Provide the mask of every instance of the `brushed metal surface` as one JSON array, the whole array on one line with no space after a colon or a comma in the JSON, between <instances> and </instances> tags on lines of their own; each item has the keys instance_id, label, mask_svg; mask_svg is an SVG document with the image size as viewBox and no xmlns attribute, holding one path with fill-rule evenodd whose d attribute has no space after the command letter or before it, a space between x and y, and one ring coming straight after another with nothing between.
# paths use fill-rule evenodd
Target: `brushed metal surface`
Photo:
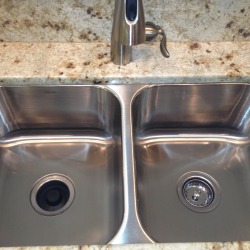
<instances>
[{"instance_id":1,"label":"brushed metal surface","mask_svg":"<svg viewBox=\"0 0 250 250\"><path fill-rule=\"evenodd\" d=\"M126 0L115 0L115 7L113 19L113 23L111 37L111 60L114 64L121 65L126 65L131 61L132 57L132 46L135 45L141 44L145 42L145 22L143 4L142 0L134 0L136 6L136 15L135 20L132 21L127 18L126 13Z\"/></svg>"},{"instance_id":2,"label":"brushed metal surface","mask_svg":"<svg viewBox=\"0 0 250 250\"><path fill-rule=\"evenodd\" d=\"M95 87L34 87L0 88L1 95L0 104L6 109L1 109L1 114L2 135L0 144L0 246L71 245L94 244L105 244L113 238L120 226L123 215L123 194L121 142L121 110L118 100L109 92L103 89ZM32 207L30 200L30 193L35 182L45 175L54 173L63 174L71 179L75 187L75 198L70 207L64 212L55 216L44 216L37 213Z\"/></svg>"},{"instance_id":3,"label":"brushed metal surface","mask_svg":"<svg viewBox=\"0 0 250 250\"><path fill-rule=\"evenodd\" d=\"M250 167L250 84L224 83L200 85L196 84L132 85L78 86L0 87L0 246L63 245L147 243L160 242L228 241L250 240L250 223L248 213L250 209ZM51 174L61 174L67 176L73 182L75 189L75 199L67 210L57 216L44 216L35 212L30 203L30 193L34 184L42 177ZM191 210L184 205L178 197L177 188L178 179L187 172L205 172L217 181L221 190L221 199L217 207L208 212L200 213Z\"/></svg>"},{"instance_id":4,"label":"brushed metal surface","mask_svg":"<svg viewBox=\"0 0 250 250\"><path fill-rule=\"evenodd\" d=\"M132 46L142 44L146 41L151 41L155 40L160 34L162 37L160 44L160 51L164 57L169 58L170 56L167 47L167 37L163 28L157 25L152 22L145 22L143 3L143 0L116 0L115 5L111 37L111 47L110 52L111 60L114 64L119 65L125 65L129 63L132 59Z\"/></svg>"},{"instance_id":5,"label":"brushed metal surface","mask_svg":"<svg viewBox=\"0 0 250 250\"><path fill-rule=\"evenodd\" d=\"M135 156L137 180L138 211L142 226L151 238L157 242L185 242L249 240L250 234L249 220L250 200L250 173L249 169L250 163L249 124L250 90L249 85L211 84L209 85L181 85L158 86L149 88L140 93L133 104ZM209 174L217 181L221 189L221 201L215 209L206 213L200 213L192 211L182 204L177 194L177 184L180 177L184 174L193 171L200 171Z\"/></svg>"}]
</instances>

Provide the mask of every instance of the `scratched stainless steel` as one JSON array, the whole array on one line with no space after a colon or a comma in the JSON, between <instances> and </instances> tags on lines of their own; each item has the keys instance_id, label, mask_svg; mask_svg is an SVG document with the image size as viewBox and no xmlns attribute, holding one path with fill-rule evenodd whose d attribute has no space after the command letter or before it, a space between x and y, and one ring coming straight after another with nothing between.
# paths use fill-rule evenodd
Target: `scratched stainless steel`
<instances>
[{"instance_id":1,"label":"scratched stainless steel","mask_svg":"<svg viewBox=\"0 0 250 250\"><path fill-rule=\"evenodd\" d=\"M210 84L117 85L51 86L31 87L0 87L0 106L1 110L0 125L0 246L63 245L145 243L156 242L232 241L250 240L249 218L250 202L249 170L250 162L250 85L233 83ZM34 185L40 178L52 174L67 176L75 186L75 197L69 208L62 213L54 216L42 216L34 210L30 202L30 193ZM177 193L178 178L189 172L200 172L210 175L219 184L221 198L217 206L211 211L202 213L193 211L183 204Z\"/></svg>"}]
</instances>

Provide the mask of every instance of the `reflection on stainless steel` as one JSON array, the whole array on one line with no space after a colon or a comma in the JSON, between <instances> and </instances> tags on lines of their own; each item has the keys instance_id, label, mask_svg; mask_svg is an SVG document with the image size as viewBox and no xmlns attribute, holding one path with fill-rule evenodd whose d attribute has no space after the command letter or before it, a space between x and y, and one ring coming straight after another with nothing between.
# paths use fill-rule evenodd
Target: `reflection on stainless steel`
<instances>
[{"instance_id":1,"label":"reflection on stainless steel","mask_svg":"<svg viewBox=\"0 0 250 250\"><path fill-rule=\"evenodd\" d=\"M53 216L58 215L66 211L71 205L74 200L75 192L74 184L71 179L64 175L58 174L51 174L44 176L37 181L34 185L31 192L30 197L30 201L35 211L42 215L47 216Z\"/></svg>"},{"instance_id":2,"label":"reflection on stainless steel","mask_svg":"<svg viewBox=\"0 0 250 250\"><path fill-rule=\"evenodd\" d=\"M114 14L112 31L111 40L111 61L118 65L125 65L129 63L132 58L132 46L135 45L141 44L145 42L145 26L143 5L142 0L115 0L115 9ZM132 19L130 14L133 14Z\"/></svg>"},{"instance_id":3,"label":"reflection on stainless steel","mask_svg":"<svg viewBox=\"0 0 250 250\"><path fill-rule=\"evenodd\" d=\"M19 145L26 144L32 144L41 143L46 144L46 143L50 144L55 143L93 143L103 145L110 145L116 142L114 140L111 136L101 137L101 135L94 135L94 134L94 130L92 133L93 135L89 134L90 135L79 135L72 133L72 135L61 135L51 134L48 130L46 135L37 135L33 133L31 133L33 134L28 136L24 133L20 136L16 136L6 137L2 140L0 140L0 146L3 148L8 148Z\"/></svg>"},{"instance_id":4,"label":"reflection on stainless steel","mask_svg":"<svg viewBox=\"0 0 250 250\"><path fill-rule=\"evenodd\" d=\"M220 187L217 181L211 176L206 173L198 171L191 171L193 172L188 172L183 175L179 178L177 186L177 190L180 200L186 207L196 212L208 212L216 208L220 201Z\"/></svg>"},{"instance_id":5,"label":"reflection on stainless steel","mask_svg":"<svg viewBox=\"0 0 250 250\"><path fill-rule=\"evenodd\" d=\"M239 144L246 144L250 143L250 141L249 137L241 135L232 131L220 130L216 130L217 132L216 134L214 130L207 130L202 132L198 130L195 134L194 131L189 131L189 135L187 131L186 130L183 134L181 130L168 130L168 133L166 133L162 130L158 130L158 131L155 130L150 132L145 132L143 136L138 136L137 139L137 144L155 144L165 142L170 142L175 141L175 143L179 143L186 142L184 143L193 142L203 142L205 141L206 143L211 142L227 142Z\"/></svg>"},{"instance_id":6,"label":"reflection on stainless steel","mask_svg":"<svg viewBox=\"0 0 250 250\"><path fill-rule=\"evenodd\" d=\"M225 84L187 85L130 85L21 87L0 87L0 162L0 246L64 245L101 244L109 243L113 244L163 242L223 241L250 240L248 213L250 209L250 138L250 86L246 84ZM75 193L74 201L68 209L61 214L53 216L43 216L34 211L30 203L30 193L35 182L42 177L55 173L66 176L74 183ZM179 178L189 172L205 172L216 180L221 190L221 201L211 212L199 213L184 207L178 196L177 187Z\"/></svg>"},{"instance_id":7,"label":"reflection on stainless steel","mask_svg":"<svg viewBox=\"0 0 250 250\"><path fill-rule=\"evenodd\" d=\"M122 223L123 213L122 149L121 144L121 108L119 102L109 91L97 87L81 86L57 86L53 87L12 87L0 89L1 119L2 134L0 141L0 159L1 163L0 172L0 246L7 246L64 245L104 244L110 241L114 236ZM30 193L35 182L42 177L55 173L64 175L71 179L74 184L75 192L74 202L61 214L47 217L36 212L30 202Z\"/></svg>"},{"instance_id":8,"label":"reflection on stainless steel","mask_svg":"<svg viewBox=\"0 0 250 250\"><path fill-rule=\"evenodd\" d=\"M142 0L115 0L115 8L114 12L112 32L111 37L111 60L114 64L121 65L125 65L129 63L132 59L132 46L142 44L146 41L151 41L155 40L158 35L162 35L162 39L160 45L160 50L163 56L167 58L171 56L170 55L167 49L167 39L166 35L164 31L160 26L150 22L145 23L144 18L144 12Z\"/></svg>"},{"instance_id":9,"label":"reflection on stainless steel","mask_svg":"<svg viewBox=\"0 0 250 250\"><path fill-rule=\"evenodd\" d=\"M136 118L136 123L139 125L135 128L140 130L138 132L143 132L149 129L151 130L155 128L174 129L178 128L185 129L232 129L244 133L249 133L250 120L249 122L250 91L249 87L245 85L237 85L229 84L227 85L182 85L170 85L166 87L152 87L144 91L137 99L136 104L141 111Z\"/></svg>"},{"instance_id":10,"label":"reflection on stainless steel","mask_svg":"<svg viewBox=\"0 0 250 250\"><path fill-rule=\"evenodd\" d=\"M157 242L237 241L242 240L249 240L250 181L250 143L249 138L250 130L249 115L250 99L250 86L246 84L226 84L222 85L211 84L207 85L176 85L154 86L143 90L136 98L132 106L135 150L135 159L137 179L138 211L142 226L147 233ZM178 180L189 172L204 172L212 176L218 183L221 189L221 199L219 205L216 194L213 210L201 214L184 207L177 194Z\"/></svg>"},{"instance_id":11,"label":"reflection on stainless steel","mask_svg":"<svg viewBox=\"0 0 250 250\"><path fill-rule=\"evenodd\" d=\"M162 39L160 43L160 48L161 52L164 57L168 58L170 57L170 53L168 52L167 45L167 38L164 30L160 26L155 24L152 22L146 22L145 27L146 41L150 42L154 40L160 35L162 36Z\"/></svg>"},{"instance_id":12,"label":"reflection on stainless steel","mask_svg":"<svg viewBox=\"0 0 250 250\"><path fill-rule=\"evenodd\" d=\"M109 86L116 94L120 100L122 107L122 127L123 161L123 170L124 192L124 215L123 222L118 232L111 242L113 244L138 243L146 243L153 242L144 230L140 222L137 210L136 180L134 156L133 145L132 122L132 114L131 105L133 100L135 96L144 86L127 86L115 86Z\"/></svg>"}]
</instances>

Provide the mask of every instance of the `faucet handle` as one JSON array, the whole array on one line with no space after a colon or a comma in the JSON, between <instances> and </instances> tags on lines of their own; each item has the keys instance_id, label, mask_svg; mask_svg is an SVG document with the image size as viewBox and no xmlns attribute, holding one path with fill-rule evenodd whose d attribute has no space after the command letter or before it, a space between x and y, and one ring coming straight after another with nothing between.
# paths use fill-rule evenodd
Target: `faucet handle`
<instances>
[{"instance_id":1,"label":"faucet handle","mask_svg":"<svg viewBox=\"0 0 250 250\"><path fill-rule=\"evenodd\" d=\"M163 36L162 37L160 44L160 48L161 52L164 57L169 58L170 56L170 54L167 49L167 38L165 33L161 26L157 25L152 22L146 22L145 27L146 41L148 41L148 42L152 41L159 35Z\"/></svg>"}]
</instances>

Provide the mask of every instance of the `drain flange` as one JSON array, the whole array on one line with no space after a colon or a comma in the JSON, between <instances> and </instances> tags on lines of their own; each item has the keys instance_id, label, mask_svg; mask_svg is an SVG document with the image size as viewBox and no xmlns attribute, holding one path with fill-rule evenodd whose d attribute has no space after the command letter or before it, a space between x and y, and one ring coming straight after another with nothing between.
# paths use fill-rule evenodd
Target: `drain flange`
<instances>
[{"instance_id":1,"label":"drain flange","mask_svg":"<svg viewBox=\"0 0 250 250\"><path fill-rule=\"evenodd\" d=\"M42 215L51 216L60 214L66 210L72 203L74 199L75 193L75 189L73 183L67 176L60 174L51 174L43 177L38 180L34 185L31 192L30 198L31 204L35 211Z\"/></svg>"},{"instance_id":2,"label":"drain flange","mask_svg":"<svg viewBox=\"0 0 250 250\"><path fill-rule=\"evenodd\" d=\"M215 179L206 173L197 171L189 172L181 176L178 182L177 191L180 199L185 206L194 211L199 212L206 212L210 211L215 208L218 204L220 200L220 190L219 185Z\"/></svg>"}]
</instances>

